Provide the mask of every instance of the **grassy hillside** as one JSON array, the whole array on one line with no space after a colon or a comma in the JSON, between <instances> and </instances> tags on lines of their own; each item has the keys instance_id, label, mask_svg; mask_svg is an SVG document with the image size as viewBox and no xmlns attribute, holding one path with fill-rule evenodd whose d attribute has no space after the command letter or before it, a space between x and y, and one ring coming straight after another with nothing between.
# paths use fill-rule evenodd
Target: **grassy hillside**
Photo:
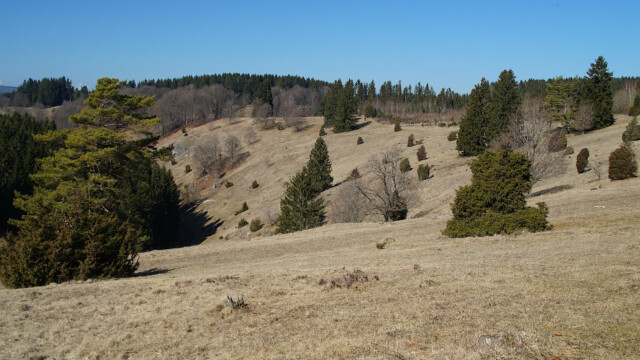
<instances>
[{"instance_id":1,"label":"grassy hillside","mask_svg":"<svg viewBox=\"0 0 640 360\"><path fill-rule=\"evenodd\" d=\"M225 175L235 186L212 189L213 179L196 180L195 171L185 175L183 167L194 159L182 153L171 168L178 183L189 188L209 222L224 223L199 246L141 254L138 278L63 284L22 290L0 290L0 358L178 358L325 359L329 358L400 359L555 359L629 359L637 357L640 346L640 206L640 178L611 183L606 176L608 154L618 146L629 117L619 116L614 127L567 139L576 152L566 161L566 172L537 185L533 192L567 184L573 188L528 199L531 203L545 201L549 207L553 231L481 238L450 239L440 234L451 214L449 207L457 187L470 182L469 159L456 157L455 143L445 140L452 128L407 126L395 134L392 125L370 124L355 132L326 135L336 183L344 179L355 166L365 173L367 159L382 148L400 143L415 169L417 147L405 148L408 134L424 140L434 177L419 184L417 204L410 209L409 220L393 223L333 224L289 235L269 236L270 227L248 237L235 227L240 218L264 217L268 202L277 209L283 190L282 184L303 165L317 135L321 118L308 119L312 126L297 134L290 130L256 131L259 141L248 146L242 137L251 120L244 119L234 124L213 123L162 139L164 144L195 146L217 132L220 141L227 134L236 133L250 154L242 164ZM575 169L575 153L588 146L592 161L603 161L603 177L598 182L593 171L578 175ZM243 295L248 307L234 310L225 306L227 296ZM249 204L249 212L233 216L244 200ZM380 251L375 244L389 238L388 246ZM331 189L326 196L329 204L337 189ZM256 190L249 187L253 179L261 184ZM356 146L356 137L362 136L366 143Z\"/></svg>"}]
</instances>

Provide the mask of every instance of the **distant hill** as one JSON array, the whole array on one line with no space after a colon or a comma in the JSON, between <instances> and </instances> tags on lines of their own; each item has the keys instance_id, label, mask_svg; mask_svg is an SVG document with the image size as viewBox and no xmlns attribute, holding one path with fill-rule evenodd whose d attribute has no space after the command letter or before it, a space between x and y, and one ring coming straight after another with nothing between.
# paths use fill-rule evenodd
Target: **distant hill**
<instances>
[{"instance_id":1,"label":"distant hill","mask_svg":"<svg viewBox=\"0 0 640 360\"><path fill-rule=\"evenodd\" d=\"M0 93L4 94L5 93L10 93L18 89L16 88L18 87L6 86L1 86L0 84Z\"/></svg>"}]
</instances>

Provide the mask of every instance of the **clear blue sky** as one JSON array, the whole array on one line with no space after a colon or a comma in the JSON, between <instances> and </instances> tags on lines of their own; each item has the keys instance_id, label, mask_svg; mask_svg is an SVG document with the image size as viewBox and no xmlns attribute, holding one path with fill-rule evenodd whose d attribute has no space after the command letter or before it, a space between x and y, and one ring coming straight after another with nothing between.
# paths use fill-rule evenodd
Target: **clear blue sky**
<instances>
[{"instance_id":1,"label":"clear blue sky","mask_svg":"<svg viewBox=\"0 0 640 360\"><path fill-rule=\"evenodd\" d=\"M590 64L600 55L604 56L615 76L640 76L640 49L638 45L638 20L640 1L573 1L519 0L486 2L474 1L266 1L53 1L0 0L0 85L18 86L28 77L35 78L68 76L75 86L86 85L93 88L99 77L116 77L122 80L176 77L229 72L291 74L332 81L338 78L347 79L375 80L378 86L385 80L407 84L428 83L438 90L444 86L466 94L483 77L493 81L504 68L513 69L518 79L584 75Z\"/></svg>"}]
</instances>

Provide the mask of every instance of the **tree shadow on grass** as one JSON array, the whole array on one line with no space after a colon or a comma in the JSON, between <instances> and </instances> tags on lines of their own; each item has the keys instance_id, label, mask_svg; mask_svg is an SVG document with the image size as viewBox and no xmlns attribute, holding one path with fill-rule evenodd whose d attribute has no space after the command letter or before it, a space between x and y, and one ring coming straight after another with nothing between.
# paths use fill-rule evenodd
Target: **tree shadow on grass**
<instances>
[{"instance_id":1,"label":"tree shadow on grass","mask_svg":"<svg viewBox=\"0 0 640 360\"><path fill-rule=\"evenodd\" d=\"M178 247L194 246L200 244L210 236L216 233L217 230L224 222L219 219L211 222L212 217L208 215L208 212L197 209L197 204L190 203L182 206L180 210L179 246Z\"/></svg>"},{"instance_id":2,"label":"tree shadow on grass","mask_svg":"<svg viewBox=\"0 0 640 360\"><path fill-rule=\"evenodd\" d=\"M167 273L173 269L167 269L151 268L153 269L144 270L146 271L137 272L132 276L134 277L143 277L150 276Z\"/></svg>"},{"instance_id":3,"label":"tree shadow on grass","mask_svg":"<svg viewBox=\"0 0 640 360\"><path fill-rule=\"evenodd\" d=\"M360 124L356 124L353 128L353 130L358 130L367 126L370 125L371 121L367 121Z\"/></svg>"}]
</instances>

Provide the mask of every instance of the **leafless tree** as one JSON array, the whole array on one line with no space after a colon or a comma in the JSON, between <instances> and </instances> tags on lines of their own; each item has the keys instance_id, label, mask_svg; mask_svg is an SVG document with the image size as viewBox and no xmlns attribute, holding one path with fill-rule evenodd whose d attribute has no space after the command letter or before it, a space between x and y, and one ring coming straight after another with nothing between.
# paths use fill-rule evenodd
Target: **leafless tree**
<instances>
[{"instance_id":1,"label":"leafless tree","mask_svg":"<svg viewBox=\"0 0 640 360\"><path fill-rule=\"evenodd\" d=\"M269 113L271 112L271 106L268 104L262 103L262 105L258 101L255 105L255 109L256 123L258 123L263 130L267 130L272 128L275 126L275 122L273 118L269 117Z\"/></svg>"},{"instance_id":2,"label":"leafless tree","mask_svg":"<svg viewBox=\"0 0 640 360\"><path fill-rule=\"evenodd\" d=\"M220 148L220 144L217 137L213 135L209 140L198 146L194 149L193 154L194 158L198 164L203 175L204 174L209 174L213 171L219 170L222 163L222 156Z\"/></svg>"},{"instance_id":3,"label":"leafless tree","mask_svg":"<svg viewBox=\"0 0 640 360\"><path fill-rule=\"evenodd\" d=\"M599 161L596 161L592 163L589 163L591 169L597 177L597 181L601 180L603 164Z\"/></svg>"},{"instance_id":4,"label":"leafless tree","mask_svg":"<svg viewBox=\"0 0 640 360\"><path fill-rule=\"evenodd\" d=\"M263 208L263 218L267 219L268 223L268 225L274 225L278 217L278 209L276 205L274 204L272 200L268 199L268 201L267 199Z\"/></svg>"},{"instance_id":5,"label":"leafless tree","mask_svg":"<svg viewBox=\"0 0 640 360\"><path fill-rule=\"evenodd\" d=\"M244 134L245 139L248 144L252 144L257 140L256 138L256 134L253 128L249 127L245 132L245 136Z\"/></svg>"},{"instance_id":6,"label":"leafless tree","mask_svg":"<svg viewBox=\"0 0 640 360\"><path fill-rule=\"evenodd\" d=\"M396 146L391 148L384 150L370 159L368 163L368 169L372 178L372 182L368 183L361 181L355 182L357 188L364 198L366 202L375 212L381 215L387 221L399 220L405 218L408 208L413 201L414 195L413 186L406 175L399 168L399 162L402 160L400 147Z\"/></svg>"},{"instance_id":7,"label":"leafless tree","mask_svg":"<svg viewBox=\"0 0 640 360\"><path fill-rule=\"evenodd\" d=\"M70 116L80 112L84 106L84 99L80 98L72 101L64 101L62 105L55 109L52 114L52 119L56 125L57 129L68 129L77 127L77 125L72 123L68 120Z\"/></svg>"},{"instance_id":8,"label":"leafless tree","mask_svg":"<svg viewBox=\"0 0 640 360\"><path fill-rule=\"evenodd\" d=\"M225 140L225 146L226 152L228 157L231 162L231 166L235 165L238 157L241 146L240 140L234 135L228 135Z\"/></svg>"},{"instance_id":9,"label":"leafless tree","mask_svg":"<svg viewBox=\"0 0 640 360\"><path fill-rule=\"evenodd\" d=\"M0 107L8 107L10 103L10 98L2 94L0 94Z\"/></svg>"},{"instance_id":10,"label":"leafless tree","mask_svg":"<svg viewBox=\"0 0 640 360\"><path fill-rule=\"evenodd\" d=\"M11 102L12 105L18 107L23 107L28 106L29 102L29 100L25 94L20 92L18 92L14 94L12 99Z\"/></svg>"},{"instance_id":11,"label":"leafless tree","mask_svg":"<svg viewBox=\"0 0 640 360\"><path fill-rule=\"evenodd\" d=\"M531 170L531 179L534 184L548 177L560 172L566 168L564 161L562 152L554 152L550 151L549 143L554 129L553 125L547 118L538 101L532 101L522 105L518 113L511 123L509 129L503 136L510 146L513 151L523 153L532 161Z\"/></svg>"},{"instance_id":12,"label":"leafless tree","mask_svg":"<svg viewBox=\"0 0 640 360\"><path fill-rule=\"evenodd\" d=\"M364 220L368 213L368 203L362 192L358 189L363 186L360 183L361 179L346 182L339 186L338 190L335 194L335 198L331 203L328 216L330 221L334 223L358 223Z\"/></svg>"},{"instance_id":13,"label":"leafless tree","mask_svg":"<svg viewBox=\"0 0 640 360\"><path fill-rule=\"evenodd\" d=\"M235 113L235 108L236 98L235 96L232 98L230 98L225 101L222 112L222 116L225 118L228 118L228 123L232 125Z\"/></svg>"},{"instance_id":14,"label":"leafless tree","mask_svg":"<svg viewBox=\"0 0 640 360\"><path fill-rule=\"evenodd\" d=\"M589 103L582 103L572 117L571 122L571 127L583 134L587 130L591 129L593 126L593 106Z\"/></svg>"}]
</instances>

